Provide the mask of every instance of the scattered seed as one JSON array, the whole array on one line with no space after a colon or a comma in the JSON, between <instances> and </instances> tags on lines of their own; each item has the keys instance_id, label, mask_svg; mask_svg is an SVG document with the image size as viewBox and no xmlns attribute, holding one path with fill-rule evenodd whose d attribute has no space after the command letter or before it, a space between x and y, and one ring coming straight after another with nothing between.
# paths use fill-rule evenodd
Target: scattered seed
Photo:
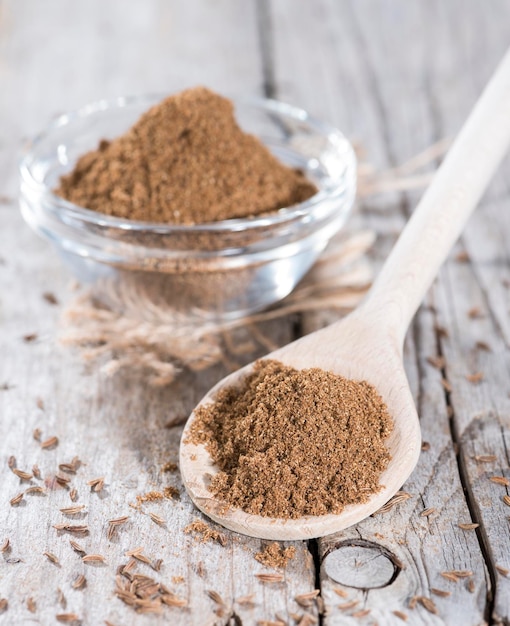
<instances>
[{"instance_id":1,"label":"scattered seed","mask_svg":"<svg viewBox=\"0 0 510 626\"><path fill-rule=\"evenodd\" d=\"M31 480L34 476L30 473L20 470L16 468L12 468L12 472L22 480Z\"/></svg>"},{"instance_id":2,"label":"scattered seed","mask_svg":"<svg viewBox=\"0 0 510 626\"><path fill-rule=\"evenodd\" d=\"M294 597L295 602L304 608L307 608L313 605L314 601L320 593L320 589L316 589L308 593L298 595Z\"/></svg>"},{"instance_id":3,"label":"scattered seed","mask_svg":"<svg viewBox=\"0 0 510 626\"><path fill-rule=\"evenodd\" d=\"M35 428L33 431L33 439L39 442L41 441L41 436L42 434L40 429L39 428Z\"/></svg>"},{"instance_id":4,"label":"scattered seed","mask_svg":"<svg viewBox=\"0 0 510 626\"><path fill-rule=\"evenodd\" d=\"M317 624L317 618L314 616L308 613L304 613L300 618L300 619L297 626L313 626ZM286 625L286 622L282 621L282 625Z\"/></svg>"},{"instance_id":5,"label":"scattered seed","mask_svg":"<svg viewBox=\"0 0 510 626\"><path fill-rule=\"evenodd\" d=\"M31 486L24 491L25 495L29 494L40 493L45 493L45 489L43 487L39 486Z\"/></svg>"},{"instance_id":6,"label":"scattered seed","mask_svg":"<svg viewBox=\"0 0 510 626\"><path fill-rule=\"evenodd\" d=\"M462 578L467 578L471 576L473 576L473 571L469 570L453 570L452 573L454 573L457 577Z\"/></svg>"},{"instance_id":7,"label":"scattered seed","mask_svg":"<svg viewBox=\"0 0 510 626\"><path fill-rule=\"evenodd\" d=\"M434 507L431 507L424 509L420 514L421 517L427 517L435 513L437 509Z\"/></svg>"},{"instance_id":8,"label":"scattered seed","mask_svg":"<svg viewBox=\"0 0 510 626\"><path fill-rule=\"evenodd\" d=\"M485 342L481 341L477 341L475 345L475 346L477 349L490 352L491 351L491 347Z\"/></svg>"},{"instance_id":9,"label":"scattered seed","mask_svg":"<svg viewBox=\"0 0 510 626\"><path fill-rule=\"evenodd\" d=\"M502 499L504 503L508 506L510 506L510 496L506 495L504 495Z\"/></svg>"},{"instance_id":10,"label":"scattered seed","mask_svg":"<svg viewBox=\"0 0 510 626\"><path fill-rule=\"evenodd\" d=\"M481 372L476 372L476 373L468 375L466 375L466 379L470 382L473 383L477 383L481 382L484 378L484 374Z\"/></svg>"},{"instance_id":11,"label":"scattered seed","mask_svg":"<svg viewBox=\"0 0 510 626\"><path fill-rule=\"evenodd\" d=\"M149 557L142 553L138 553L133 555L133 558L148 565L151 565L151 561Z\"/></svg>"},{"instance_id":12,"label":"scattered seed","mask_svg":"<svg viewBox=\"0 0 510 626\"><path fill-rule=\"evenodd\" d=\"M82 556L86 554L86 552L84 548L74 540L70 540L70 542L69 542L73 550Z\"/></svg>"},{"instance_id":13,"label":"scattered seed","mask_svg":"<svg viewBox=\"0 0 510 626\"><path fill-rule=\"evenodd\" d=\"M276 583L281 582L285 579L284 578L283 574L277 573L258 573L254 575L262 582L265 583Z\"/></svg>"},{"instance_id":14,"label":"scattered seed","mask_svg":"<svg viewBox=\"0 0 510 626\"><path fill-rule=\"evenodd\" d=\"M510 480L507 478L503 476L493 476L489 478L491 482L505 486L509 486L510 484Z\"/></svg>"},{"instance_id":15,"label":"scattered seed","mask_svg":"<svg viewBox=\"0 0 510 626\"><path fill-rule=\"evenodd\" d=\"M16 467L17 461L16 463L16 459L14 455L10 455L8 459L8 466L11 470Z\"/></svg>"},{"instance_id":16,"label":"scattered seed","mask_svg":"<svg viewBox=\"0 0 510 626\"><path fill-rule=\"evenodd\" d=\"M109 526L107 536L108 534L108 538L110 541L113 537L116 531L117 527L125 523L129 518L129 516L125 516L110 520L109 519L108 524Z\"/></svg>"},{"instance_id":17,"label":"scattered seed","mask_svg":"<svg viewBox=\"0 0 510 626\"><path fill-rule=\"evenodd\" d=\"M488 463L495 462L497 459L496 455L478 455L474 457L475 461L482 463Z\"/></svg>"},{"instance_id":18,"label":"scattered seed","mask_svg":"<svg viewBox=\"0 0 510 626\"><path fill-rule=\"evenodd\" d=\"M82 562L87 563L105 563L105 557L99 554L87 554L82 557Z\"/></svg>"},{"instance_id":19,"label":"scattered seed","mask_svg":"<svg viewBox=\"0 0 510 626\"><path fill-rule=\"evenodd\" d=\"M76 488L72 488L69 493L69 498L70 496L71 501L75 502L78 498L78 493Z\"/></svg>"},{"instance_id":20,"label":"scattered seed","mask_svg":"<svg viewBox=\"0 0 510 626\"><path fill-rule=\"evenodd\" d=\"M325 604L323 598L320 596L319 595L316 599L316 604L318 612L322 615L325 614Z\"/></svg>"},{"instance_id":21,"label":"scattered seed","mask_svg":"<svg viewBox=\"0 0 510 626\"><path fill-rule=\"evenodd\" d=\"M11 506L15 506L19 504L22 500L24 496L24 494L25 493L21 492L10 500L10 504Z\"/></svg>"},{"instance_id":22,"label":"scattered seed","mask_svg":"<svg viewBox=\"0 0 510 626\"><path fill-rule=\"evenodd\" d=\"M448 392L452 392L452 387L450 383L446 378L442 378L441 381L441 383L444 389Z\"/></svg>"},{"instance_id":23,"label":"scattered seed","mask_svg":"<svg viewBox=\"0 0 510 626\"><path fill-rule=\"evenodd\" d=\"M441 370L445 368L446 362L445 358L441 356L438 356L434 357L427 357L427 362L435 368L439 370Z\"/></svg>"},{"instance_id":24,"label":"scattered seed","mask_svg":"<svg viewBox=\"0 0 510 626\"><path fill-rule=\"evenodd\" d=\"M37 608L36 603L32 597L28 597L26 602L27 608L29 612L34 613L36 612Z\"/></svg>"},{"instance_id":25,"label":"scattered seed","mask_svg":"<svg viewBox=\"0 0 510 626\"><path fill-rule=\"evenodd\" d=\"M240 605L252 605L256 604L254 603L255 593L254 595L253 593L248 595L240 597L235 601Z\"/></svg>"},{"instance_id":26,"label":"scattered seed","mask_svg":"<svg viewBox=\"0 0 510 626\"><path fill-rule=\"evenodd\" d=\"M70 481L70 477L62 476L57 474L54 478L55 482L62 487L67 488Z\"/></svg>"},{"instance_id":27,"label":"scattered seed","mask_svg":"<svg viewBox=\"0 0 510 626\"><path fill-rule=\"evenodd\" d=\"M79 574L73 581L72 586L73 589L78 590L83 589L86 585L86 578L83 574Z\"/></svg>"},{"instance_id":28,"label":"scattered seed","mask_svg":"<svg viewBox=\"0 0 510 626\"><path fill-rule=\"evenodd\" d=\"M468 317L472 319L477 319L485 317L480 307L476 306L474 306L469 309L467 313Z\"/></svg>"},{"instance_id":29,"label":"scattered seed","mask_svg":"<svg viewBox=\"0 0 510 626\"><path fill-rule=\"evenodd\" d=\"M337 595L343 598L345 598L349 596L348 592L341 588L336 588L336 587L332 589Z\"/></svg>"},{"instance_id":30,"label":"scattered seed","mask_svg":"<svg viewBox=\"0 0 510 626\"><path fill-rule=\"evenodd\" d=\"M60 588L57 588L57 600L61 607L65 610L67 606L67 601L65 596L63 592Z\"/></svg>"},{"instance_id":31,"label":"scattered seed","mask_svg":"<svg viewBox=\"0 0 510 626\"><path fill-rule=\"evenodd\" d=\"M99 492L103 489L104 485L104 477L100 477L102 478L96 478L89 481L87 483L91 488L91 490L95 492Z\"/></svg>"},{"instance_id":32,"label":"scattered seed","mask_svg":"<svg viewBox=\"0 0 510 626\"><path fill-rule=\"evenodd\" d=\"M5 539L3 544L0 547L0 553L6 553L10 548L10 541L7 537L7 539Z\"/></svg>"},{"instance_id":33,"label":"scattered seed","mask_svg":"<svg viewBox=\"0 0 510 626\"><path fill-rule=\"evenodd\" d=\"M34 478L39 479L41 478L41 475L40 470L37 464L34 464L32 467L32 472L34 476Z\"/></svg>"},{"instance_id":34,"label":"scattered seed","mask_svg":"<svg viewBox=\"0 0 510 626\"><path fill-rule=\"evenodd\" d=\"M427 451L430 450L430 443L426 441L423 441L421 446L421 450L423 451Z\"/></svg>"},{"instance_id":35,"label":"scattered seed","mask_svg":"<svg viewBox=\"0 0 510 626\"><path fill-rule=\"evenodd\" d=\"M128 521L129 517L129 515L125 515L122 517L116 517L118 518L108 520L108 524L110 524L110 526L120 526Z\"/></svg>"},{"instance_id":36,"label":"scattered seed","mask_svg":"<svg viewBox=\"0 0 510 626\"><path fill-rule=\"evenodd\" d=\"M345 603L336 606L343 611L348 610L358 605L359 604L359 600L352 600Z\"/></svg>"},{"instance_id":37,"label":"scattered seed","mask_svg":"<svg viewBox=\"0 0 510 626\"><path fill-rule=\"evenodd\" d=\"M157 524L162 526L166 525L166 523L165 519L155 513L151 512L150 511L149 515L152 520L153 521Z\"/></svg>"},{"instance_id":38,"label":"scattered seed","mask_svg":"<svg viewBox=\"0 0 510 626\"><path fill-rule=\"evenodd\" d=\"M23 336L22 338L24 342L29 343L33 342L37 339L38 335L35 333L31 333Z\"/></svg>"},{"instance_id":39,"label":"scattered seed","mask_svg":"<svg viewBox=\"0 0 510 626\"><path fill-rule=\"evenodd\" d=\"M128 574L131 570L135 568L136 564L136 561L132 558L130 558L130 559L127 564L126 564L122 567L123 571L123 573Z\"/></svg>"},{"instance_id":40,"label":"scattered seed","mask_svg":"<svg viewBox=\"0 0 510 626\"><path fill-rule=\"evenodd\" d=\"M0 613L1 613L5 612L8 608L8 600L5 598L0 598Z\"/></svg>"},{"instance_id":41,"label":"scattered seed","mask_svg":"<svg viewBox=\"0 0 510 626\"><path fill-rule=\"evenodd\" d=\"M150 563L150 566L154 571L159 572L163 563L163 559L156 559Z\"/></svg>"},{"instance_id":42,"label":"scattered seed","mask_svg":"<svg viewBox=\"0 0 510 626\"><path fill-rule=\"evenodd\" d=\"M60 512L66 515L74 515L79 513L82 512L85 507L85 505L75 505L75 506L60 508Z\"/></svg>"},{"instance_id":43,"label":"scattered seed","mask_svg":"<svg viewBox=\"0 0 510 626\"><path fill-rule=\"evenodd\" d=\"M45 551L44 553L43 551L43 555L46 556L49 561L57 565L61 565L60 564L58 557L52 553L48 552Z\"/></svg>"},{"instance_id":44,"label":"scattered seed","mask_svg":"<svg viewBox=\"0 0 510 626\"><path fill-rule=\"evenodd\" d=\"M403 621L407 621L408 619L408 618L407 614L399 610L394 610L393 613L394 615Z\"/></svg>"},{"instance_id":45,"label":"scattered seed","mask_svg":"<svg viewBox=\"0 0 510 626\"><path fill-rule=\"evenodd\" d=\"M473 530L479 527L480 525L477 523L460 523L459 522L458 527L464 530Z\"/></svg>"},{"instance_id":46,"label":"scattered seed","mask_svg":"<svg viewBox=\"0 0 510 626\"><path fill-rule=\"evenodd\" d=\"M362 609L351 614L353 618L354 617L357 618L361 618L365 617L371 613L371 609Z\"/></svg>"},{"instance_id":47,"label":"scattered seed","mask_svg":"<svg viewBox=\"0 0 510 626\"><path fill-rule=\"evenodd\" d=\"M445 578L454 582L458 582L458 578L467 578L473 575L473 572L470 570L451 570L453 571L441 572L441 576Z\"/></svg>"},{"instance_id":48,"label":"scattered seed","mask_svg":"<svg viewBox=\"0 0 510 626\"><path fill-rule=\"evenodd\" d=\"M510 574L510 570L504 567L497 565L496 564L496 569L501 575L506 577Z\"/></svg>"},{"instance_id":49,"label":"scattered seed","mask_svg":"<svg viewBox=\"0 0 510 626\"><path fill-rule=\"evenodd\" d=\"M79 536L83 536L89 534L88 525L71 525L64 523L60 524L52 525L58 531L68 532Z\"/></svg>"},{"instance_id":50,"label":"scattered seed","mask_svg":"<svg viewBox=\"0 0 510 626\"><path fill-rule=\"evenodd\" d=\"M42 449L50 449L57 446L59 442L59 440L57 436L52 436L44 441L40 444Z\"/></svg>"},{"instance_id":51,"label":"scattered seed","mask_svg":"<svg viewBox=\"0 0 510 626\"><path fill-rule=\"evenodd\" d=\"M213 590L206 590L206 592L209 597L214 602L219 605L225 605L224 601L218 592L217 592Z\"/></svg>"},{"instance_id":52,"label":"scattered seed","mask_svg":"<svg viewBox=\"0 0 510 626\"><path fill-rule=\"evenodd\" d=\"M427 611L433 614L437 614L438 613L437 608L434 602L431 598L428 598L423 596L419 596L417 599Z\"/></svg>"},{"instance_id":53,"label":"scattered seed","mask_svg":"<svg viewBox=\"0 0 510 626\"><path fill-rule=\"evenodd\" d=\"M52 305L58 305L58 300L54 294L50 292L44 292L42 295L43 299L47 302Z\"/></svg>"},{"instance_id":54,"label":"scattered seed","mask_svg":"<svg viewBox=\"0 0 510 626\"><path fill-rule=\"evenodd\" d=\"M78 471L77 470L81 464L81 462L78 457L74 457L70 463L62 463L58 466L60 470L65 472L68 473L74 474Z\"/></svg>"},{"instance_id":55,"label":"scattered seed","mask_svg":"<svg viewBox=\"0 0 510 626\"><path fill-rule=\"evenodd\" d=\"M441 597L448 597L452 594L451 593L450 591L446 591L439 589L435 588L431 588L430 590L433 594L438 596Z\"/></svg>"},{"instance_id":56,"label":"scattered seed","mask_svg":"<svg viewBox=\"0 0 510 626\"><path fill-rule=\"evenodd\" d=\"M407 500L413 496L405 491L398 491L391 499L373 514L374 515L387 512L391 509L396 505Z\"/></svg>"},{"instance_id":57,"label":"scattered seed","mask_svg":"<svg viewBox=\"0 0 510 626\"><path fill-rule=\"evenodd\" d=\"M67 623L78 622L80 618L77 614L73 613L67 613L63 614L57 614L56 617L57 621L63 623Z\"/></svg>"},{"instance_id":58,"label":"scattered seed","mask_svg":"<svg viewBox=\"0 0 510 626\"><path fill-rule=\"evenodd\" d=\"M455 258L457 262L461 263L465 263L469 262L470 258L468 254L464 249L457 254Z\"/></svg>"},{"instance_id":59,"label":"scattered seed","mask_svg":"<svg viewBox=\"0 0 510 626\"><path fill-rule=\"evenodd\" d=\"M187 604L186 600L181 598L176 595L172 593L166 593L161 596L161 601L168 606L179 607L185 607Z\"/></svg>"},{"instance_id":60,"label":"scattered seed","mask_svg":"<svg viewBox=\"0 0 510 626\"><path fill-rule=\"evenodd\" d=\"M457 575L452 572L441 572L440 575L446 579L456 583L457 581L458 583L458 579Z\"/></svg>"},{"instance_id":61,"label":"scattered seed","mask_svg":"<svg viewBox=\"0 0 510 626\"><path fill-rule=\"evenodd\" d=\"M137 548L130 550L125 553L125 557L126 556L134 557L134 556L142 553L144 549L143 547L137 547Z\"/></svg>"},{"instance_id":62,"label":"scattered seed","mask_svg":"<svg viewBox=\"0 0 510 626\"><path fill-rule=\"evenodd\" d=\"M475 583L473 579L469 579L467 585L467 589L470 593L474 593L475 591Z\"/></svg>"}]
</instances>

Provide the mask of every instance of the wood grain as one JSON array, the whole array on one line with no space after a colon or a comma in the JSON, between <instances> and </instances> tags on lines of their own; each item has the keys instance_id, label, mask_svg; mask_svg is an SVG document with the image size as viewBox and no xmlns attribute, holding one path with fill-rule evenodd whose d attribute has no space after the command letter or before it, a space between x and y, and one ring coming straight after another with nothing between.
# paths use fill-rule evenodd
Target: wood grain
<instances>
[{"instance_id":1,"label":"wood grain","mask_svg":"<svg viewBox=\"0 0 510 626\"><path fill-rule=\"evenodd\" d=\"M62 305L72 296L69 279L49 245L32 235L19 217L14 198L16 192L15 155L21 136L40 130L51 116L96 98L122 93L168 91L203 82L223 92L257 93L262 85L254 3L241 6L230 1L173 4L151 1L139 6L95 1L71 10L63 1L51 0L45 7L29 1L3 3L0 37L3 62L1 116L5 134L2 139L0 193L6 197L1 205L0 338L1 345L0 378L7 388L0 392L3 435L0 445L2 469L0 537L10 539L10 548L0 557L0 597L9 599L9 607L0 617L0 624L12 624L35 618L42 624L53 624L58 613L76 613L84 624L102 624L106 619L115 624L193 624L254 623L280 615L289 621L289 612L302 610L292 598L315 589L315 571L306 543L296 543L297 555L285 572L284 583L262 583L254 573L272 572L253 559L263 543L227 534L226 544L202 543L183 530L200 516L183 492L178 475L160 470L166 461L176 461L180 430L165 426L174 419L183 419L209 387L226 372L223 366L199 375L184 375L175 386L153 390L138 378L103 379L97 371L87 371L76 355L58 346L59 307L45 301L42 293L51 291ZM162 616L140 616L114 596L116 567L128 561L125 552L142 545L150 559L164 559L159 573L140 562L136 571L159 579L188 604L186 609L166 607ZM144 504L140 510L132 508L137 496L166 487L177 487L181 497ZM59 463L69 463L76 454L83 463L65 489L54 482ZM8 456L15 455L18 468L30 470L36 462L43 478L22 483L7 467ZM106 564L85 564L71 547L68 540L75 539L88 553L104 555ZM263 329L275 343L289 341L291 328L279 322ZM55 530L54 524L88 525L89 535L82 537ZM58 510L71 505L70 488L78 489L77 504L86 505L83 513L72 516ZM31 485L43 485L45 494L27 494L16 508L8 500ZM38 427L43 439L56 435L60 441L54 449L43 450L31 434ZM130 516L109 541L107 521L122 516ZM86 482L104 476L105 488L96 494ZM78 591L72 588L73 578L84 573L87 585ZM161 527L147 513L154 512L166 521ZM60 564L51 563L42 553L54 553ZM220 594L221 606L208 595L209 590ZM27 607L29 597L37 604L33 616ZM58 589L63 591L66 606L58 602ZM241 598L253 595L252 602L238 603Z\"/></svg>"},{"instance_id":2,"label":"wood grain","mask_svg":"<svg viewBox=\"0 0 510 626\"><path fill-rule=\"evenodd\" d=\"M322 560L321 587L327 610L324 624L404 624L392 611L406 612L409 624L500 624L510 620L508 580L494 566L508 567L508 513L501 499L507 488L487 480L491 474L508 476L508 349L510 337L508 291L509 271L507 202L508 163L492 186L481 209L472 217L458 251L468 251L467 264L451 259L418 316L406 343L406 368L419 410L424 439L431 444L404 489L413 496L390 510L311 547L316 562L301 542L282 584L260 583L252 574L264 569L252 558L262 543L227 534L227 546L198 543L177 531L198 516L185 496L145 506L167 519L166 529L127 505L137 495L170 483L183 490L176 475L160 473L161 464L177 455L178 430L163 428L171 416L184 415L221 372L181 379L180 386L154 392L134 380L106 381L95 372L86 373L76 357L56 344L59 309L42 299L42 292L52 291L62 303L69 297L68 278L48 246L30 234L16 213L16 157L21 139L41 129L53 115L103 96L173 90L201 82L225 92L260 94L264 85L279 97L306 108L362 142L370 160L378 169L400 163L440 138L455 134L510 39L510 17L507 2L442 1L298 0L165 2L161 0L66 3L62 0L3 0L0 4L0 258L0 381L13 387L0 392L2 486L0 490L0 546L4 535L12 540L10 551L0 554L0 597L9 598L9 607L0 617L0 625L38 619L40 624L53 624L55 613L76 612L86 624L159 624L253 624L304 611L292 599L315 588L315 566ZM106 554L106 566L85 565L51 526L67 518L58 509L71 503L68 490L57 488L42 496L28 495L16 510L7 501L25 488L7 466L8 455L15 454L19 468L28 470L37 461L44 477L53 476L59 464L78 454L85 463L71 480L86 508L91 535L75 539L90 551ZM165 558L160 577L191 604L188 611L167 608L164 617L136 615L113 596L115 566L126 559L122 553L141 544L149 555ZM381 233L372 257L376 265L384 259L418 197L393 194L369 200L355 219ZM369 590L335 582L331 576L352 576L352 542L360 563L374 563L374 573L397 572L391 584ZM107 520L125 514L131 518L112 543L107 541ZM38 426L44 436L58 435L61 443L53 450L41 450L31 433ZM442 571L473 570L473 594L464 578L455 583L440 576ZM414 594L433 598L439 613L434 616L421 605L407 607ZM301 323L305 332L335 318L331 315L308 315ZM104 474L107 497L91 492L86 481ZM82 592L71 589L72 576L84 571L89 583ZM205 590L219 592L227 607L223 616ZM441 356L447 360L443 371L435 369L426 358ZM480 370L486 378L476 386L464 377ZM480 522L478 530L463 531L456 522ZM496 454L494 465L477 462L475 456ZM336 551L341 570L329 569L328 560ZM431 587L451 591L449 597L431 596ZM254 592L254 607L235 601ZM470 318L466 311L478 305L484 317ZM46 559L44 550L59 556L60 568ZM66 610L58 603L58 586L67 598ZM271 332L290 339L289 326ZM351 617L366 606L372 612L367 617ZM34 615L27 608L29 596L38 603ZM477 341L488 343L492 352L474 348ZM452 394L444 394L443 377L452 385ZM38 339L28 344L21 337L35 333ZM185 583L172 583L172 576L184 576ZM140 563L138 570L153 575L149 567ZM437 510L426 518L420 514L431 507ZM36 406L38 396L44 400L44 411ZM348 590L345 598L334 589Z\"/></svg>"},{"instance_id":3,"label":"wood grain","mask_svg":"<svg viewBox=\"0 0 510 626\"><path fill-rule=\"evenodd\" d=\"M371 161L383 166L398 164L440 138L457 131L470 106L506 45L509 29L500 22L496 27L493 11L507 10L500 3L484 13L475 3L464 3L460 13L457 3L419 3L323 2L292 12L289 1L274 0L272 13L275 38L275 77L279 96L310 108L314 113L338 124L349 135L361 139ZM426 358L437 356L445 339L435 327L442 325L450 332L453 319L438 319L433 309L423 307L408 337L406 367L418 406L424 440L430 443L411 479L402 487L414 497L375 517L321 542L320 551L323 557L341 541L370 541L394 555L406 566L389 586L371 591L349 589L347 600L340 602L333 589L338 586L328 575L325 559L322 571L323 595L329 608L326 624L351 623L344 615L366 606L379 624L399 623L392 610L405 611L409 623L477 624L488 618L495 621L508 619L506 580L497 575L496 604L492 615L491 589L496 579L492 557L486 558L487 542L479 542L485 531L461 531L457 521L480 521L473 509L485 501L487 509L492 499L483 497L496 486L478 485L476 496L466 502L463 493L471 479L457 469L465 455L456 456L451 445L466 447L468 442L451 430L449 400L440 382L445 373L432 367ZM506 331L508 323L508 300L500 279L505 279L508 266L501 207L487 205L473 216L463 241L471 241L469 271L486 278L485 303L488 319L496 315L500 328ZM405 216L418 199L414 196L386 197L361 208L360 222L372 225L380 234L375 260L379 262L385 257ZM449 590L452 596L434 598L440 616L430 615L419 603L413 611L406 606L414 595L430 595L430 587ZM456 584L441 577L439 572L463 568L474 572L474 593L470 594L464 581ZM472 320L479 341L488 341L498 353L506 353L508 341L481 330L480 320ZM489 534L502 561L508 534L498 525ZM335 319L333 313L306 317L303 328L310 331ZM494 423L493 436L500 439L496 451L499 467L508 468L508 461L500 446L505 433ZM462 390L452 396L465 398L465 407L471 407L476 388L464 379ZM449 284L448 293L469 293L474 288L465 281L459 287ZM493 445L479 445L480 434L474 429L468 437L469 445L489 449ZM491 198L502 194L500 175L488 194ZM348 611L337 607L355 597L360 603ZM451 357L462 363L464 357L452 352L447 355L446 374ZM436 509L428 518L419 516L427 507ZM503 400L507 394L498 390L497 397ZM480 246L480 232L485 234L484 245ZM481 217L486 209L491 211L488 218ZM477 464L477 473L488 471ZM489 358L479 350L480 359Z\"/></svg>"}]
</instances>

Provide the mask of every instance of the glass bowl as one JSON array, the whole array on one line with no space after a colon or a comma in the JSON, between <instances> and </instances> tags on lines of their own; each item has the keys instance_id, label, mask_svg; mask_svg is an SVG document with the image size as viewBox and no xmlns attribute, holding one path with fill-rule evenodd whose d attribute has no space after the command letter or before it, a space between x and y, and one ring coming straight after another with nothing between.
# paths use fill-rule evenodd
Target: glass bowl
<instances>
[{"instance_id":1,"label":"glass bowl","mask_svg":"<svg viewBox=\"0 0 510 626\"><path fill-rule=\"evenodd\" d=\"M185 314L194 313L209 319L231 319L258 311L285 297L305 274L331 238L344 224L353 204L356 184L356 161L351 145L339 131L310 117L305 111L273 100L257 99L234 99L236 117L243 130L254 134L285 164L302 170L318 187L318 193L306 201L267 215L189 226L141 222L111 217L73 204L52 193L61 175L70 171L81 155L97 147L101 139L112 139L124 133L147 109L161 101L164 96L156 95L99 101L57 118L48 129L29 142L20 165L21 188L20 201L23 217L34 230L51 241L81 283L89 284L94 297L111 308L147 319L164 310Z\"/></svg>"}]
</instances>

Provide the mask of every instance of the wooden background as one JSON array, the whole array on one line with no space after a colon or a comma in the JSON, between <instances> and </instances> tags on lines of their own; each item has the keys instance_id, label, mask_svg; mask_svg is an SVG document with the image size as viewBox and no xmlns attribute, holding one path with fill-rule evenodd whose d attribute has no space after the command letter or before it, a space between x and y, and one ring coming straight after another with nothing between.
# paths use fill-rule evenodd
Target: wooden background
<instances>
[{"instance_id":1,"label":"wooden background","mask_svg":"<svg viewBox=\"0 0 510 626\"><path fill-rule=\"evenodd\" d=\"M185 375L172 387L153 391L138 378L109 380L84 368L78 357L56 341L62 305L70 298L69 278L51 247L30 232L18 215L16 163L21 140L43 128L54 115L102 97L151 92L170 92L201 83L226 93L268 95L300 105L362 143L377 169L398 165L442 137L455 134L510 40L510 5L503 0L258 0L170 0L91 0L71 3L65 0L0 0L0 465L0 546L9 538L10 546L0 556L0 597L9 601L0 616L0 624L55 624L57 614L75 613L83 624L192 624L201 625L302 624L439 624L463 625L510 624L510 559L508 487L488 480L491 476L510 476L508 450L510 434L509 200L508 163L502 169L417 316L406 345L406 365L420 412L424 439L430 444L403 490L412 497L348 530L317 542L294 542L297 552L280 583L263 583L253 574L268 571L253 558L264 542L226 533L226 545L198 542L182 530L199 516L183 492L177 475L160 472L164 462L176 460L180 428L165 428L172 419L183 416L222 373L218 368L200 375ZM138 615L114 596L115 568L127 560L123 553L138 546L164 561L159 575L142 563L137 570L161 580L188 603L187 609L166 607L163 615ZM383 260L417 199L413 195L391 194L361 205L357 221L378 231L374 262ZM68 491L52 481L60 463L69 462L76 454L84 463L71 481L86 509L83 515L67 517L58 510L71 504ZM75 539L89 551L106 556L106 565L83 564L54 523L88 524L90 535ZM180 488L181 499L145 504L144 511L160 514L167 522L163 528L129 505L140 494L169 485ZM265 329L281 342L333 319L331 314L293 318ZM46 494L28 494L17 507L8 502L30 485L8 470L10 454L23 471L39 465ZM324 605L298 606L294 597L320 587ZM58 435L59 446L44 451L31 435L37 427L45 438ZM107 520L125 515L130 518L109 542ZM104 475L105 490L94 494L86 482ZM440 575L455 570L470 574L456 582ZM87 587L74 591L72 579L83 572ZM51 291L61 304L52 306L41 295ZM477 385L465 377L480 372L485 376ZM58 556L58 566L42 555L46 550ZM222 607L206 593L212 590L222 596ZM464 531L457 524L473 522L480 527ZM444 357L437 369L427 359ZM451 593L445 597L434 595L433 588ZM238 601L253 593L252 605ZM415 604L414 596L433 599ZM493 462L476 460L493 454Z\"/></svg>"}]
</instances>

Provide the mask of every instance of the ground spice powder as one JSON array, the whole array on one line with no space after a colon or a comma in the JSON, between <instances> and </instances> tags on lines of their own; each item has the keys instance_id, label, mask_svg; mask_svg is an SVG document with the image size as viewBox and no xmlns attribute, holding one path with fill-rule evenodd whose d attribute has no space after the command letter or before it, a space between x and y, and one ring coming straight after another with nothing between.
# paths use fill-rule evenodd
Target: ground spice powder
<instances>
[{"instance_id":1,"label":"ground spice powder","mask_svg":"<svg viewBox=\"0 0 510 626\"><path fill-rule=\"evenodd\" d=\"M152 222L188 225L263 214L304 201L317 192L316 187L299 172L281 164L257 138L242 131L236 122L232 102L203 87L196 87L169 97L147 111L127 133L111 141L103 140L97 149L82 156L71 173L62 177L56 194L76 204L115 217Z\"/></svg>"},{"instance_id":2,"label":"ground spice powder","mask_svg":"<svg viewBox=\"0 0 510 626\"><path fill-rule=\"evenodd\" d=\"M260 360L239 387L228 388L220 391L212 404L198 409L188 437L191 443L204 443L220 471L211 481L210 490L222 500L251 514L288 519L307 515L338 514L347 504L366 502L369 496L380 489L379 477L388 464L390 456L384 442L392 430L393 422L383 401L374 388L366 382L353 381L317 368L298 370L273 360Z\"/></svg>"},{"instance_id":3,"label":"ground spice powder","mask_svg":"<svg viewBox=\"0 0 510 626\"><path fill-rule=\"evenodd\" d=\"M275 541L273 543L266 545L262 551L255 554L254 558L262 564L274 568L285 568L288 562L296 556L296 548L293 546L285 548Z\"/></svg>"}]
</instances>

